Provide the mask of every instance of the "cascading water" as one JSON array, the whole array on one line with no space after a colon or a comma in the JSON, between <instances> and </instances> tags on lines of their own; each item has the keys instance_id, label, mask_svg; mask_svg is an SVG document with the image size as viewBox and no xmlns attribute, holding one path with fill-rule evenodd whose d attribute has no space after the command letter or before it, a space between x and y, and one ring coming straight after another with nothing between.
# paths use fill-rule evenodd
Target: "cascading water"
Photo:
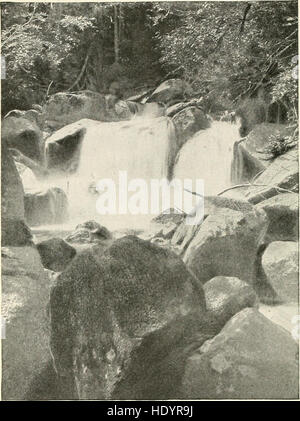
<instances>
[{"instance_id":1,"label":"cascading water","mask_svg":"<svg viewBox=\"0 0 300 421\"><path fill-rule=\"evenodd\" d=\"M119 213L119 203L116 204L115 214L100 215L96 206L99 195L95 188L100 180L109 179L114 183L116 200L119 201L119 178L120 172L126 172L128 183L133 179L140 179L146 182L148 188L152 179L160 180L167 178L170 159L176 152L175 130L171 119L164 117L149 118L145 117L138 117L128 121L104 123L90 120L86 121L86 131L81 147L78 169L75 174L56 177L44 181L43 186L59 186L68 194L70 221L68 225L72 230L76 224L93 219L113 230L134 229L147 229L150 220L154 217L153 213L133 215L128 212ZM204 184L204 195L213 195L230 186L230 169L234 142L239 138L238 126L230 123L214 121L209 129L200 131L187 141L178 154L173 173L173 179L181 180L183 186L183 179L202 179ZM188 193L183 192L187 196L192 196ZM160 211L165 209L160 206ZM150 202L150 191L148 197ZM26 182L28 188L28 180Z\"/></svg>"},{"instance_id":2,"label":"cascading water","mask_svg":"<svg viewBox=\"0 0 300 421\"><path fill-rule=\"evenodd\" d=\"M235 141L239 139L238 125L226 122L214 121L209 129L197 133L184 145L180 151L174 171L174 177L181 179L187 178L196 179L203 179L204 195L215 195L230 186L230 175L231 163L233 156L233 146Z\"/></svg>"},{"instance_id":3,"label":"cascading water","mask_svg":"<svg viewBox=\"0 0 300 421\"><path fill-rule=\"evenodd\" d=\"M153 215L142 215L118 214L119 205L118 201L119 195L118 189L120 172L126 172L128 183L133 179L142 179L149 185L151 179L167 178L169 150L175 135L174 129L171 119L164 117L152 118L138 117L128 121L105 123L95 122L88 128L84 137L80 153L80 159L77 172L64 182L68 192L70 212L71 218L77 222L81 222L88 219L93 219L97 220L111 229L140 227L149 222ZM116 215L99 215L96 208L96 204L98 196L95 188L98 182L104 179L109 179L115 184L116 210Z\"/></svg>"}]
</instances>

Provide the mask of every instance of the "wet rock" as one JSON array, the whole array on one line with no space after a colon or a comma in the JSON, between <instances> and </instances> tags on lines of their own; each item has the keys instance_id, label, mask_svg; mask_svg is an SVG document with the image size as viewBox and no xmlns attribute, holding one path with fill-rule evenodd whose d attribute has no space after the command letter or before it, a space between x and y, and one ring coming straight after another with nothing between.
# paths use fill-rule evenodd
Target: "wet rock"
<instances>
[{"instance_id":1,"label":"wet rock","mask_svg":"<svg viewBox=\"0 0 300 421\"><path fill-rule=\"evenodd\" d=\"M148 102L160 102L166 104L175 99L182 99L184 94L184 84L182 80L178 79L170 79L160 84L150 96L147 101Z\"/></svg>"},{"instance_id":2,"label":"wet rock","mask_svg":"<svg viewBox=\"0 0 300 421\"><path fill-rule=\"evenodd\" d=\"M297 242L283 241L273 241L266 249L262 257L262 266L270 283L278 294L284 301L291 302L298 302L299 296L299 246Z\"/></svg>"},{"instance_id":3,"label":"wet rock","mask_svg":"<svg viewBox=\"0 0 300 421\"><path fill-rule=\"evenodd\" d=\"M236 277L250 284L253 283L255 272L254 263L255 263L257 251L264 237L268 224L265 212L261 210L255 210L248 212L242 212L223 208L218 210L213 214L209 215L202 224L190 243L184 255L184 260L200 281L204 283L216 276L227 276Z\"/></svg>"},{"instance_id":4,"label":"wet rock","mask_svg":"<svg viewBox=\"0 0 300 421\"><path fill-rule=\"evenodd\" d=\"M2 306L1 311L6 323L6 338L2 342L2 400L21 400L25 399L31 383L35 376L39 374L47 362L51 358L49 350L49 329L46 308L49 298L49 282L42 266L38 252L34 247L8 247L9 253L2 254Z\"/></svg>"},{"instance_id":5,"label":"wet rock","mask_svg":"<svg viewBox=\"0 0 300 421\"><path fill-rule=\"evenodd\" d=\"M24 197L25 207L25 218L29 226L36 226L46 224L58 224L64 222L68 219L68 204L67 197L63 190L57 187L52 187L46 190L39 190L31 192L26 192Z\"/></svg>"},{"instance_id":6,"label":"wet rock","mask_svg":"<svg viewBox=\"0 0 300 421\"><path fill-rule=\"evenodd\" d=\"M298 348L290 333L267 319L255 309L247 308L235 315L225 326L220 333L211 340L206 341L186 362L185 373L182 383L182 399L294 399L298 399Z\"/></svg>"},{"instance_id":7,"label":"wet rock","mask_svg":"<svg viewBox=\"0 0 300 421\"><path fill-rule=\"evenodd\" d=\"M272 163L255 181L255 186L250 186L246 194L246 197L249 202L255 204L284 192L285 193L287 189L290 192L299 192L299 176L298 153L297 147L295 148L276 158Z\"/></svg>"},{"instance_id":8,"label":"wet rock","mask_svg":"<svg viewBox=\"0 0 300 421\"><path fill-rule=\"evenodd\" d=\"M259 203L256 207L265 211L268 217L269 223L268 230L264 242L269 243L273 241L297 241L299 233L299 195L295 193L283 193L263 201Z\"/></svg>"},{"instance_id":9,"label":"wet rock","mask_svg":"<svg viewBox=\"0 0 300 421\"><path fill-rule=\"evenodd\" d=\"M184 144L186 140L193 136L197 131L202 130L208 128L210 124L206 116L203 111L198 108L194 106L190 106L175 114L172 120L173 120L176 130L178 141Z\"/></svg>"},{"instance_id":10,"label":"wet rock","mask_svg":"<svg viewBox=\"0 0 300 421\"><path fill-rule=\"evenodd\" d=\"M6 140L8 147L17 149L29 158L35 161L39 162L43 162L43 139L41 131L35 122L22 117L17 117L9 116L3 120L2 125L1 133L2 139Z\"/></svg>"},{"instance_id":11,"label":"wet rock","mask_svg":"<svg viewBox=\"0 0 300 421\"><path fill-rule=\"evenodd\" d=\"M40 255L43 266L48 269L57 272L62 272L69 264L76 254L76 250L70 245L61 238L51 238L51 239L40 242L37 245L37 249Z\"/></svg>"},{"instance_id":12,"label":"wet rock","mask_svg":"<svg viewBox=\"0 0 300 421\"><path fill-rule=\"evenodd\" d=\"M180 102L173 105L167 108L166 113L166 114L168 117L172 117L177 113L186 108L191 106L195 106L201 109L201 106L203 102L203 99L201 98L196 98L187 102Z\"/></svg>"},{"instance_id":13,"label":"wet rock","mask_svg":"<svg viewBox=\"0 0 300 421\"><path fill-rule=\"evenodd\" d=\"M251 286L238 278L218 276L205 283L204 288L207 310L213 313L213 314L222 326L232 317L237 313L247 307L252 307L256 304L257 300L256 294Z\"/></svg>"},{"instance_id":14,"label":"wet rock","mask_svg":"<svg viewBox=\"0 0 300 421\"><path fill-rule=\"evenodd\" d=\"M95 221L91 220L92 221L87 221L83 223L76 226L75 231L67 236L65 240L71 243L82 243L80 244L89 243L95 243L103 241L112 239L112 235L110 231L105 227Z\"/></svg>"},{"instance_id":15,"label":"wet rock","mask_svg":"<svg viewBox=\"0 0 300 421\"><path fill-rule=\"evenodd\" d=\"M47 138L45 146L46 160L47 168L61 171L74 172L77 168L79 160L79 155L82 142L87 129L92 120L83 119L72 124L66 126L57 131Z\"/></svg>"},{"instance_id":16,"label":"wet rock","mask_svg":"<svg viewBox=\"0 0 300 421\"><path fill-rule=\"evenodd\" d=\"M86 251L75 257L72 263L59 277L56 285L51 292L51 349L65 398L94 399L134 399L152 395L152 390L160 388L159 372L158 366L168 354L174 345L183 341L200 325L204 312L205 305L203 292L196 279L185 267L182 261L173 253L130 235L116 241L104 251L96 248Z\"/></svg>"},{"instance_id":17,"label":"wet rock","mask_svg":"<svg viewBox=\"0 0 300 421\"><path fill-rule=\"evenodd\" d=\"M246 138L243 139L236 142L234 146L234 152L232 166L232 172L231 176L233 184L238 184L250 181L259 173L263 171L271 165L272 161L272 156L267 151L268 144L271 136L280 135L285 136L290 132L287 126L280 124L264 123L262 124L256 125Z\"/></svg>"}]
</instances>

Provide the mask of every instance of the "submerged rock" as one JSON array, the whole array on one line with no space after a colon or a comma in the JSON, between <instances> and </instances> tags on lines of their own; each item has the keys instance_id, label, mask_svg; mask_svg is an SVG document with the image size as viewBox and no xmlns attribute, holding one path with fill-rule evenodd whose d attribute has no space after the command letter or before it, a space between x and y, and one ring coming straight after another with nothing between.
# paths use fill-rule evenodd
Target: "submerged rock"
<instances>
[{"instance_id":1,"label":"submerged rock","mask_svg":"<svg viewBox=\"0 0 300 421\"><path fill-rule=\"evenodd\" d=\"M298 347L289 332L270 321L255 309L247 308L238 313L229 321L218 335L204 343L186 362L185 373L182 383L182 399L298 399Z\"/></svg>"},{"instance_id":2,"label":"submerged rock","mask_svg":"<svg viewBox=\"0 0 300 421\"><path fill-rule=\"evenodd\" d=\"M37 249L40 255L42 264L45 268L56 272L60 272L64 270L69 264L76 254L76 250L70 245L60 238L51 238L51 239L43 241L37 244Z\"/></svg>"},{"instance_id":3,"label":"submerged rock","mask_svg":"<svg viewBox=\"0 0 300 421\"><path fill-rule=\"evenodd\" d=\"M268 280L278 294L284 301L291 302L298 302L299 298L299 246L298 242L282 241L273 241L266 249L262 257L262 266Z\"/></svg>"},{"instance_id":4,"label":"submerged rock","mask_svg":"<svg viewBox=\"0 0 300 421\"><path fill-rule=\"evenodd\" d=\"M228 277L218 276L205 283L204 288L207 310L213 313L222 326L232 317L237 313L247 307L253 307L257 301L256 293L250 285L239 279L234 277Z\"/></svg>"},{"instance_id":5,"label":"submerged rock","mask_svg":"<svg viewBox=\"0 0 300 421\"><path fill-rule=\"evenodd\" d=\"M24 400L34 378L40 374L50 357L48 320L46 314L46 308L49 298L49 281L41 264L38 252L34 247L8 247L2 255L2 305L1 312L6 324L6 337L2 342L2 400Z\"/></svg>"},{"instance_id":6,"label":"submerged rock","mask_svg":"<svg viewBox=\"0 0 300 421\"><path fill-rule=\"evenodd\" d=\"M205 307L204 294L197 280L186 268L182 261L173 253L131 235L115 241L105 252L96 247L78 255L71 264L59 277L51 293L50 305L51 311L51 348L61 385L65 398L94 399L141 399L153 394L162 387L163 380L159 378L164 359L175 344L185 341L201 324ZM172 381L166 387L172 390Z\"/></svg>"}]
</instances>

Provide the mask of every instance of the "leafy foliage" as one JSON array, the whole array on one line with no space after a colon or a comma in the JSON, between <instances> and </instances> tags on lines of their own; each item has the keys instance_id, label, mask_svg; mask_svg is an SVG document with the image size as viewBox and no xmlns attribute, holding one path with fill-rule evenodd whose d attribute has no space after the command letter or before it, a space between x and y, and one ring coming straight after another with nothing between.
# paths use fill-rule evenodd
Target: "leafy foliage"
<instances>
[{"instance_id":1,"label":"leafy foliage","mask_svg":"<svg viewBox=\"0 0 300 421\"><path fill-rule=\"evenodd\" d=\"M297 98L297 80L295 76L298 31L297 0L290 1L208 2L193 2L77 3L1 3L2 29L2 54L5 58L7 79L2 83L2 108L3 114L13 108L28 108L34 103L43 103L47 94L65 90L89 90L108 92L111 83L118 83L120 92L128 96L143 87L152 87L166 76L181 77L187 82L186 96L202 96L207 110L215 112L226 109L235 109L245 99L260 96L260 100L279 103L286 109L290 121L295 123L298 119Z\"/></svg>"}]
</instances>

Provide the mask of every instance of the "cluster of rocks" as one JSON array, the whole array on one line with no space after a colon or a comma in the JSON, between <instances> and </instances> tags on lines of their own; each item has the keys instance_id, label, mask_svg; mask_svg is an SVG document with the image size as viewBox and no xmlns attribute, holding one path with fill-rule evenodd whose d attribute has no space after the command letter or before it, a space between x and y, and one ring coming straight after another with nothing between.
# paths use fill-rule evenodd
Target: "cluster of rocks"
<instances>
[{"instance_id":1,"label":"cluster of rocks","mask_svg":"<svg viewBox=\"0 0 300 421\"><path fill-rule=\"evenodd\" d=\"M173 211L155 218L149 240L130 235L117 239L104 227L91 220L77 226L65 239L53 238L35 243L26 222L32 225L38 219L35 209L45 209L40 224L48 217L49 224L66 219L64 194L56 190L34 193L24 191L23 185L9 148L14 148L38 165L43 166L41 151L45 142L36 117L31 113L24 133L30 133L36 123L38 135L24 134L15 137L5 128L2 147L2 312L6 322L6 338L3 342L3 369L2 396L3 400L74 399L298 399L298 345L289 332L266 318L259 310L259 302L298 302L298 169L295 149L273 160L265 160L257 149L263 149L270 133L285 128L274 125L258 125L247 138L235 145L232 173L236 184L241 184L242 198L227 197L227 193L217 196L204 198L204 217L195 225L185 223L188 216ZM48 128L59 130L47 139L52 156L72 161L73 152L84 138L85 126L77 117L111 122L106 106L108 99L85 93L55 95L46 104ZM209 124L198 102L184 102L184 86L175 80L159 87L144 102L145 107L153 101L161 102L168 108L181 142ZM4 121L8 128L14 128L14 120L28 119L22 115L9 115ZM42 177L36 165L29 165ZM141 112L142 107L136 106L136 112ZM66 142L73 146L65 149Z\"/></svg>"}]
</instances>

